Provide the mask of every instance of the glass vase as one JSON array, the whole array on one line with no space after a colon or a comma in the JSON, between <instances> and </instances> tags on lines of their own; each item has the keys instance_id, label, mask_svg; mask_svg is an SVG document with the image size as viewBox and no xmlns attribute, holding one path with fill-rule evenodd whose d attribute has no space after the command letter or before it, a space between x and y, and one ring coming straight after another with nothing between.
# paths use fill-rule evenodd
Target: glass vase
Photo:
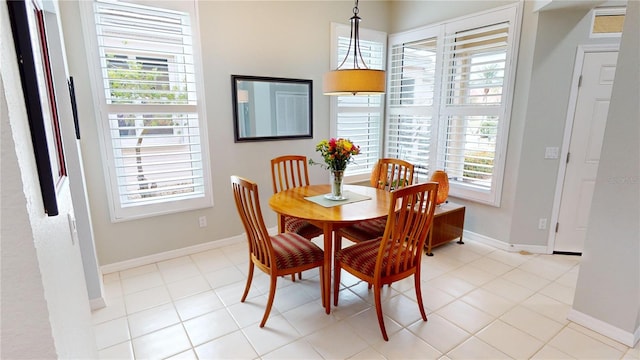
<instances>
[{"instance_id":1,"label":"glass vase","mask_svg":"<svg viewBox=\"0 0 640 360\"><path fill-rule=\"evenodd\" d=\"M330 176L331 191L330 198L333 200L341 200L345 199L343 189L344 171L338 170L332 170Z\"/></svg>"}]
</instances>

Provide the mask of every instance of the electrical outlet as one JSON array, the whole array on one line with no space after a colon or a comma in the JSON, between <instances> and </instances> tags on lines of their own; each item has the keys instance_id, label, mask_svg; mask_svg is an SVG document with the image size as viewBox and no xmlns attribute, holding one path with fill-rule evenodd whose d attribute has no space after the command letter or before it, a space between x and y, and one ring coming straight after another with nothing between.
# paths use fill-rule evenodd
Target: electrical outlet
<instances>
[{"instance_id":1,"label":"electrical outlet","mask_svg":"<svg viewBox=\"0 0 640 360\"><path fill-rule=\"evenodd\" d=\"M540 218L539 221L538 225L538 229L543 230L545 230L547 227L547 218Z\"/></svg>"},{"instance_id":2,"label":"electrical outlet","mask_svg":"<svg viewBox=\"0 0 640 360\"><path fill-rule=\"evenodd\" d=\"M207 220L206 216L200 216L199 219L199 225L202 229L202 227L206 227L207 225Z\"/></svg>"}]
</instances>

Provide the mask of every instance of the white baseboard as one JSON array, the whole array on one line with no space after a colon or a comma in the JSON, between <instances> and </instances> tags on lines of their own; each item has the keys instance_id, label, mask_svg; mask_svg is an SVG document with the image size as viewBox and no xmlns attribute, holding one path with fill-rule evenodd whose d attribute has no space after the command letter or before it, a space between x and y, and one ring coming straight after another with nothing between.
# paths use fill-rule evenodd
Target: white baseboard
<instances>
[{"instance_id":1,"label":"white baseboard","mask_svg":"<svg viewBox=\"0 0 640 360\"><path fill-rule=\"evenodd\" d=\"M106 274L129 269L162 261L178 257L185 256L208 250L214 249L246 241L244 233L243 234L224 239L209 242L186 247L146 256L105 265L100 267L101 273Z\"/></svg>"},{"instance_id":2,"label":"white baseboard","mask_svg":"<svg viewBox=\"0 0 640 360\"><path fill-rule=\"evenodd\" d=\"M640 339L640 326L633 333L621 329L595 318L571 308L567 316L568 320L572 321L594 331L621 343L632 348Z\"/></svg>"},{"instance_id":3,"label":"white baseboard","mask_svg":"<svg viewBox=\"0 0 640 360\"><path fill-rule=\"evenodd\" d=\"M89 300L91 311L93 311L104 308L107 305L105 300L103 297L102 297L91 299Z\"/></svg>"},{"instance_id":4,"label":"white baseboard","mask_svg":"<svg viewBox=\"0 0 640 360\"><path fill-rule=\"evenodd\" d=\"M499 240L490 237L466 230L464 230L463 238L480 243L509 252L516 252L525 251L530 253L541 254L547 254L547 249L546 245L542 246L535 245L513 244L509 244Z\"/></svg>"}]
</instances>

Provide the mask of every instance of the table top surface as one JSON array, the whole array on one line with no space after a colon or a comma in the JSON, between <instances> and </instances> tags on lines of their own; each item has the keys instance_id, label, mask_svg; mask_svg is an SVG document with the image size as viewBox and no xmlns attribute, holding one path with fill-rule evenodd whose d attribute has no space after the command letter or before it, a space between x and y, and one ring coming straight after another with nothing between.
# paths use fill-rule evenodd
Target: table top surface
<instances>
[{"instance_id":1,"label":"table top surface","mask_svg":"<svg viewBox=\"0 0 640 360\"><path fill-rule=\"evenodd\" d=\"M355 185L344 185L344 190L371 197L371 199L329 207L324 207L304 198L319 195L330 193L330 185L326 184L324 185L312 185L294 188L274 194L269 201L269 206L276 212L280 214L314 221L338 223L347 223L383 217L388 214L391 195L389 192L372 187Z\"/></svg>"}]
</instances>

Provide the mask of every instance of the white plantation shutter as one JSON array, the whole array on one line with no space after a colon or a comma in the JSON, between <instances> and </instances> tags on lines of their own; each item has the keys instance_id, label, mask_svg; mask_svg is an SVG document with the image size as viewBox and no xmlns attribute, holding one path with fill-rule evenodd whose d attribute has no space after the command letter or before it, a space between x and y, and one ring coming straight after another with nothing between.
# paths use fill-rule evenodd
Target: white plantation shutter
<instances>
[{"instance_id":1,"label":"white plantation shutter","mask_svg":"<svg viewBox=\"0 0 640 360\"><path fill-rule=\"evenodd\" d=\"M114 221L211 206L211 197L204 125L202 121L197 71L193 30L194 17L188 12L121 2L95 1L93 10L98 59L103 115L101 119L111 188L112 217Z\"/></svg>"},{"instance_id":2,"label":"white plantation shutter","mask_svg":"<svg viewBox=\"0 0 640 360\"><path fill-rule=\"evenodd\" d=\"M414 177L416 181L427 178L427 174L431 166L433 147L437 137L433 136L434 124L433 120L437 110L436 65L438 54L437 37L428 37L417 41L401 42L391 45L389 65L388 96L388 110L386 130L386 156L405 160L411 162L415 167ZM403 40L393 38L392 42Z\"/></svg>"},{"instance_id":3,"label":"white plantation shutter","mask_svg":"<svg viewBox=\"0 0 640 360\"><path fill-rule=\"evenodd\" d=\"M388 100L385 155L412 162L416 166L417 182L428 181L430 173L437 169L444 169L450 177L450 195L499 206L507 141L515 61L518 5L513 5L436 25L390 36Z\"/></svg>"},{"instance_id":4,"label":"white plantation shutter","mask_svg":"<svg viewBox=\"0 0 640 360\"><path fill-rule=\"evenodd\" d=\"M332 104L335 114L335 135L331 136L346 138L351 140L361 148L361 154L354 157L355 161L348 166L346 172L350 176L357 174L369 174L381 154L383 114L384 108L383 95L349 95L347 96L337 96ZM384 69L386 34L360 28L360 48L365 63L369 69ZM347 53L349 45L349 26L334 24L334 40L337 48L332 60L332 68L336 68L342 61ZM353 49L342 68L353 68Z\"/></svg>"},{"instance_id":5,"label":"white plantation shutter","mask_svg":"<svg viewBox=\"0 0 640 360\"><path fill-rule=\"evenodd\" d=\"M515 15L515 8L511 11L504 11L498 14L493 13L472 26L459 22L446 25L444 38L442 102L440 113L440 119L442 138L437 165L448 173L453 194L493 204L499 203L506 147L509 111L507 99L511 91L507 91L510 72Z\"/></svg>"}]
</instances>

